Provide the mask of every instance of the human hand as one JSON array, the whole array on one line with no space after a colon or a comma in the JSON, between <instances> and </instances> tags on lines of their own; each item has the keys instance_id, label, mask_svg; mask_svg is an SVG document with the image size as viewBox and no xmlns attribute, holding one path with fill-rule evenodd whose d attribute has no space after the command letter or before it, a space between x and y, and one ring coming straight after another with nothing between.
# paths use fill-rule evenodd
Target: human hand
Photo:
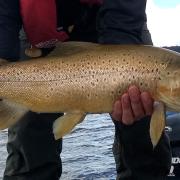
<instances>
[{"instance_id":1,"label":"human hand","mask_svg":"<svg viewBox=\"0 0 180 180\"><path fill-rule=\"evenodd\" d=\"M153 105L154 101L149 92L140 92L140 90L135 86L130 86L126 93L123 94L114 104L113 110L111 115L113 119L113 120L118 121L126 125L131 125L135 122L141 119L146 116L151 115L152 115L153 109Z\"/></svg>"}]
</instances>

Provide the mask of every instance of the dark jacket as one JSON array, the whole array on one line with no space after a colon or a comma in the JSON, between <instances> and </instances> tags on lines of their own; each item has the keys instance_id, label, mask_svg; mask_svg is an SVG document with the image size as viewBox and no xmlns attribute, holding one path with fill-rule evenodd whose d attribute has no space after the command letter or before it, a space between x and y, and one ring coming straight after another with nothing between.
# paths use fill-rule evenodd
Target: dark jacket
<instances>
[{"instance_id":1,"label":"dark jacket","mask_svg":"<svg viewBox=\"0 0 180 180\"><path fill-rule=\"evenodd\" d=\"M104 3L101 8L99 14L98 28L99 34L99 39L100 43L112 43L112 39L117 39L117 43L113 40L114 43L129 44L135 43L136 44L142 43L141 34L144 23L145 25L146 19L145 9L146 7L146 0L104 0Z\"/></svg>"},{"instance_id":2,"label":"dark jacket","mask_svg":"<svg viewBox=\"0 0 180 180\"><path fill-rule=\"evenodd\" d=\"M156 177L164 178L170 164L168 140L164 133L160 143L155 150L152 150L149 140L148 131L148 118L131 127L123 127L116 124L116 136L115 145L119 145L113 149L118 153L115 154L117 166L117 171L120 176L124 176L124 179L133 179L143 180L149 178L153 180ZM143 24L146 23L145 8L146 0L105 0L104 4L101 9L98 18L98 27L100 35L100 42L105 43L133 43L135 44L144 43L141 36L143 28ZM74 25L74 28L70 35L71 40L97 41L96 18L99 8L97 5L93 6L81 5L77 6L78 10L74 9L78 14L77 16L69 17L68 22L71 22L66 24L67 16L64 14L69 11L65 11L59 17L60 19L64 17L64 21L60 21L65 29L70 25ZM2 12L5 13L4 18L8 17L8 21L4 20L0 22L1 27L6 30L5 32L9 34L9 37L3 37L4 32L0 33L0 47L1 45L0 53L2 58L6 54L6 58L15 58L7 56L11 55L11 43L18 41L17 35L21 24L19 18L15 21L11 21L11 18L19 17L18 4L17 5L18 0L14 1L8 0L9 6L12 5L11 12L3 11L4 7L0 5L0 16L2 16ZM12 130L11 147L15 147L16 142L12 141L15 135ZM9 40L7 52L1 51L6 49L5 44ZM28 142L23 133L23 141L21 144ZM13 25L14 29L8 27L15 22L17 23L18 29L14 23ZM13 163L9 163L10 169L11 171L13 169ZM36 155L37 151L42 154L43 151L41 151L37 147L35 155ZM41 162L41 160L35 158L35 163ZM2 4L6 4L7 0L1 0ZM23 154L19 154L19 157L23 157L28 158ZM22 158L19 165L25 167L22 163ZM137 134L137 139L132 135L135 133ZM10 25L2 24L6 22L10 23ZM43 173L50 172L43 169ZM47 153L44 158L45 162L47 158ZM16 152L13 148L12 150L13 154ZM18 172L19 166L16 174L22 174ZM44 145L48 145L46 140ZM29 127L30 131L32 129L30 125ZM10 13L15 14L13 17ZM19 143L19 139L17 139L17 143ZM28 146L24 146L29 150ZM25 177L26 173L22 173ZM17 53L13 56L18 56ZM18 13L17 17L15 13ZM31 143L31 147L34 147ZM14 164L14 165L18 165L18 163ZM52 147L51 145L47 147Z\"/></svg>"},{"instance_id":3,"label":"dark jacket","mask_svg":"<svg viewBox=\"0 0 180 180\"><path fill-rule=\"evenodd\" d=\"M169 139L165 133L162 134L160 141L157 146L153 149L149 134L150 121L150 116L143 119L130 126L126 126L122 124L115 124L116 129L115 134L115 138L114 142L113 151L116 163L117 175L117 179L121 179L124 180L128 179L133 180L142 180L146 179L153 180L164 180L169 171L171 164L171 155L170 150Z\"/></svg>"},{"instance_id":4,"label":"dark jacket","mask_svg":"<svg viewBox=\"0 0 180 180\"><path fill-rule=\"evenodd\" d=\"M116 163L117 175L117 179L128 180L142 180L146 179L153 180L163 180L169 172L171 164L171 152L170 147L169 140L167 136L164 132L159 143L155 149L152 148L152 146L149 135L149 127L150 117L146 117L138 122L131 126L125 126L121 124L115 124L115 138L114 142L113 151ZM104 3L101 8L99 12L97 25L99 34L99 42L105 44L152 44L151 38L149 33L147 29L143 29L146 27L146 15L145 11L146 5L146 0L104 0Z\"/></svg>"}]
</instances>

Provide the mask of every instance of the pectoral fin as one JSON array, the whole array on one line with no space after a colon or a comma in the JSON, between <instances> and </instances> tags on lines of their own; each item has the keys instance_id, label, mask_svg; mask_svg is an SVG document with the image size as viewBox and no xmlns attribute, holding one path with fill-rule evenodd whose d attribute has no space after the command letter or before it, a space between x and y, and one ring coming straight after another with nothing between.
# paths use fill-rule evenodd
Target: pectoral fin
<instances>
[{"instance_id":1,"label":"pectoral fin","mask_svg":"<svg viewBox=\"0 0 180 180\"><path fill-rule=\"evenodd\" d=\"M150 127L150 136L153 147L154 148L155 148L159 141L161 137L163 131L165 127L165 109L163 104L158 102L154 104L154 111L151 118Z\"/></svg>"},{"instance_id":2,"label":"pectoral fin","mask_svg":"<svg viewBox=\"0 0 180 180\"><path fill-rule=\"evenodd\" d=\"M84 119L86 114L82 112L76 112L74 113L68 113L61 117L57 119L56 120L53 125L53 130L54 136L56 140L61 138L68 133L79 123Z\"/></svg>"},{"instance_id":3,"label":"pectoral fin","mask_svg":"<svg viewBox=\"0 0 180 180\"><path fill-rule=\"evenodd\" d=\"M0 100L0 128L1 130L4 129L8 128L13 125L24 116L27 111L28 113L28 109L26 109L26 108L19 105L15 103L10 102L7 100Z\"/></svg>"}]
</instances>

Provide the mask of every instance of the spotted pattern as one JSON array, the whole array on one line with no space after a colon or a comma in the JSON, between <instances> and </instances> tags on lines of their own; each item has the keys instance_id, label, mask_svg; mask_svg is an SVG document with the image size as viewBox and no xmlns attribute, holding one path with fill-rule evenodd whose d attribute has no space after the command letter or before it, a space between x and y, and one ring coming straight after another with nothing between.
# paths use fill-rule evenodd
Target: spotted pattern
<instances>
[{"instance_id":1,"label":"spotted pattern","mask_svg":"<svg viewBox=\"0 0 180 180\"><path fill-rule=\"evenodd\" d=\"M1 98L7 98L22 104L34 111L43 112L55 112L81 109L81 111L90 112L111 112L113 102L126 90L129 85L134 84L140 87L141 90L148 90L157 98L156 91L158 82L167 78L172 76L172 74L177 77L180 71L180 55L162 49L149 46L133 46L111 45L97 45L89 43L66 43L56 49L53 54L45 58L41 58L17 63L10 63L6 65L0 66L0 94ZM178 76L178 81L180 81Z\"/></svg>"}]
</instances>

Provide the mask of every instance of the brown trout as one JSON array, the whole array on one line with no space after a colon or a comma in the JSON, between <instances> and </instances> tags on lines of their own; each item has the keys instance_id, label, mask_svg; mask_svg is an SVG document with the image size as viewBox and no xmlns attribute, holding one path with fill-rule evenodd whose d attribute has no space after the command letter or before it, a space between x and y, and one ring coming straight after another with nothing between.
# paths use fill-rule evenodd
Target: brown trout
<instances>
[{"instance_id":1,"label":"brown trout","mask_svg":"<svg viewBox=\"0 0 180 180\"><path fill-rule=\"evenodd\" d=\"M0 98L2 99L0 103L0 129L4 129L16 123L29 110L40 113L50 113L65 112L64 116L58 118L54 123L53 128L53 132L56 139L60 138L71 131L76 125L84 119L87 113L110 113L116 99L124 93L130 85L136 85L143 91L149 91L154 99L160 103L154 105L154 110L150 124L150 137L154 148L159 140L165 125L165 109L180 112L180 54L172 51L150 46L136 45L101 45L92 43L72 42L67 42L59 44L56 48L49 56L20 62L8 63L3 63L0 67Z\"/></svg>"}]
</instances>

